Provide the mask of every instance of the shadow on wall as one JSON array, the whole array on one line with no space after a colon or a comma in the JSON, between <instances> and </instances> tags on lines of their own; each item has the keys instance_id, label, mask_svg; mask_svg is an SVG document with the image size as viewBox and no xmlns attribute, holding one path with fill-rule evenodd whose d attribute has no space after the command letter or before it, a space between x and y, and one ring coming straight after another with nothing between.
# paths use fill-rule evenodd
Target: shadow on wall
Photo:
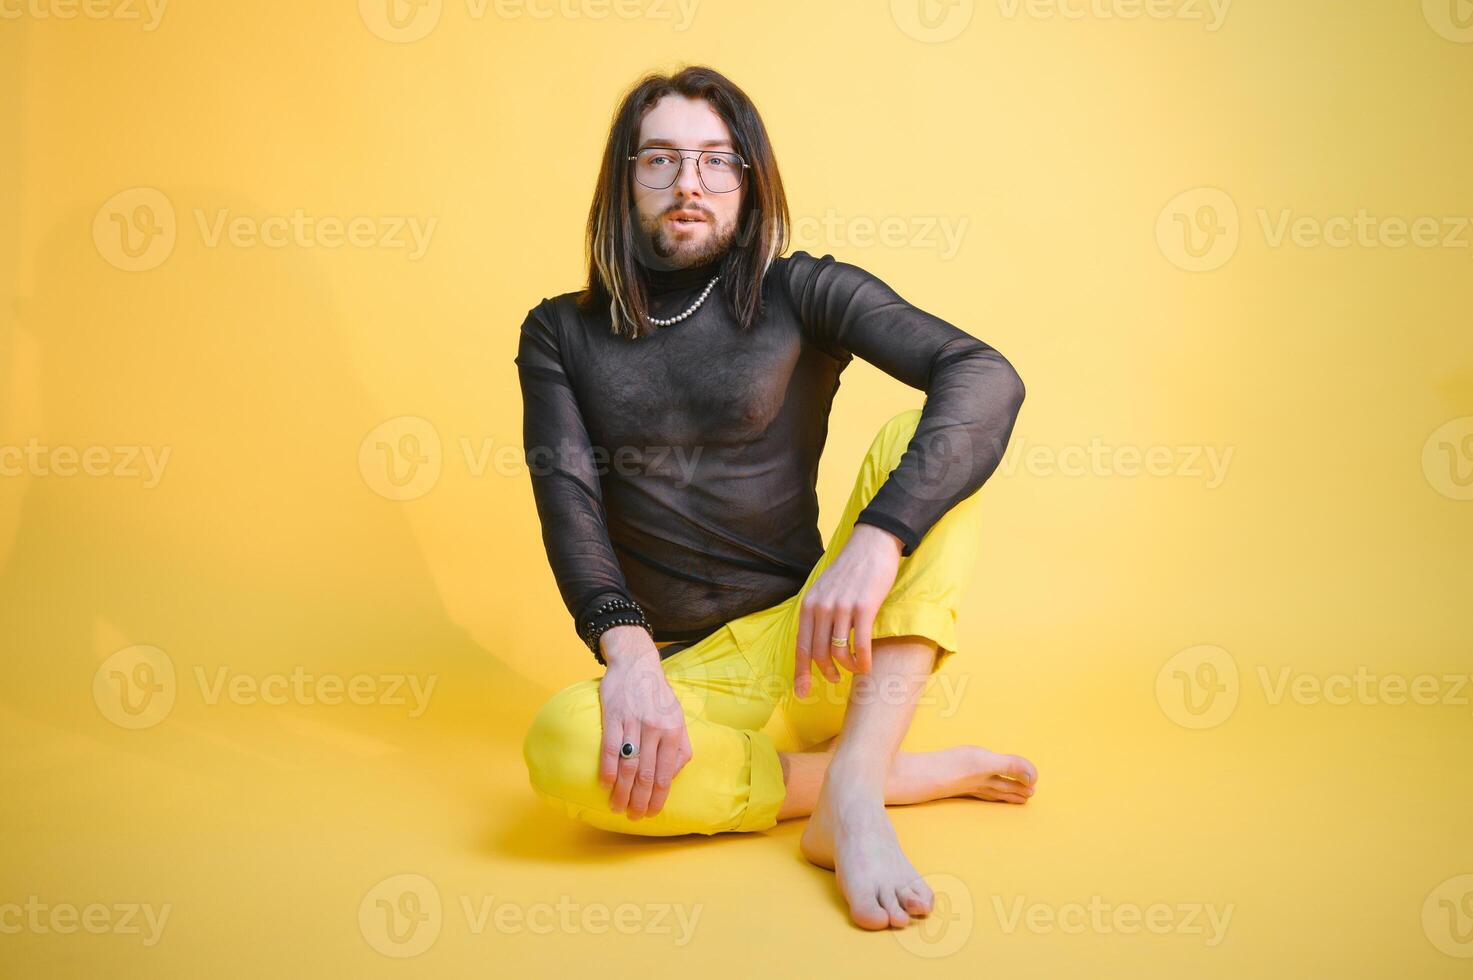
<instances>
[{"instance_id":1,"label":"shadow on wall","mask_svg":"<svg viewBox=\"0 0 1473 980\"><path fill-rule=\"evenodd\" d=\"M371 725L379 738L412 740L437 729L473 739L517 739L545 693L507 668L448 618L403 506L370 491L358 471L358 444L382 418L353 371L326 278L302 250L209 248L198 236L180 233L168 259L148 271L128 272L111 265L93 239L93 214L75 210L49 229L34 260L34 293L18 302L15 327L0 338L0 446L76 447L75 469L89 449L95 475L58 475L66 460L44 455L0 481L0 556L0 628L8 671L0 708L67 732L106 738L117 731L95 704L94 681L103 660L135 644L151 645L166 653L177 675L177 716L222 725L229 712L202 710L199 678L292 672L435 675L434 695L417 721L381 705L310 708L312 721L350 728ZM182 223L198 199L249 214L252 203L215 188L170 189ZM173 751L135 738L127 752Z\"/></svg>"}]
</instances>

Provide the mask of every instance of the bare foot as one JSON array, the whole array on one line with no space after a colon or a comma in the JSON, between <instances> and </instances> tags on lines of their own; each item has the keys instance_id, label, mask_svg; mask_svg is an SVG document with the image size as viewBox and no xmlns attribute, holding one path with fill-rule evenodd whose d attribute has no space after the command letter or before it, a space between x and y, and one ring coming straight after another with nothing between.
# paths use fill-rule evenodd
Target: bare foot
<instances>
[{"instance_id":1,"label":"bare foot","mask_svg":"<svg viewBox=\"0 0 1473 980\"><path fill-rule=\"evenodd\" d=\"M886 803L902 805L949 797L970 796L985 800L1021 804L1034 794L1037 781L1037 770L1030 761L1020 756L996 753L980 746L962 745L939 750L898 753L886 784Z\"/></svg>"},{"instance_id":2,"label":"bare foot","mask_svg":"<svg viewBox=\"0 0 1473 980\"><path fill-rule=\"evenodd\" d=\"M818 803L802 835L800 847L805 857L816 865L836 871L837 882L848 903L853 920L864 929L877 930L908 925L911 916L923 917L932 911L935 895L903 853L882 801L845 788L842 780L835 780L831 769Z\"/></svg>"}]
</instances>

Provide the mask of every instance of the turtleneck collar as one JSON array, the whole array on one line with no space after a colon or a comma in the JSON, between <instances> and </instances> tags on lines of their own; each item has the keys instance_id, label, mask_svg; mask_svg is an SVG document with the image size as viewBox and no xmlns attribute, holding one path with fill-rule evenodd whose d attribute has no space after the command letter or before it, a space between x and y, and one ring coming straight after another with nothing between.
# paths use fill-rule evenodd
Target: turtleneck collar
<instances>
[{"instance_id":1,"label":"turtleneck collar","mask_svg":"<svg viewBox=\"0 0 1473 980\"><path fill-rule=\"evenodd\" d=\"M704 264L669 270L652 268L640 262L646 277L651 295L660 295L692 288L703 288L711 279L720 272L724 255Z\"/></svg>"}]
</instances>

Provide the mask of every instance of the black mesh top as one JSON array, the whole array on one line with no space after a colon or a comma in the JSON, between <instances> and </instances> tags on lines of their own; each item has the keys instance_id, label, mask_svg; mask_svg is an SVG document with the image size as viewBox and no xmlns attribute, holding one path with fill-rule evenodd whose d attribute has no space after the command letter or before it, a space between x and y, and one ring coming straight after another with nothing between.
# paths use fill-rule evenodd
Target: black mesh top
<instances>
[{"instance_id":1,"label":"black mesh top","mask_svg":"<svg viewBox=\"0 0 1473 980\"><path fill-rule=\"evenodd\" d=\"M584 314L569 293L540 301L520 327L517 363L524 404L524 446L545 548L563 600L581 636L599 602L617 595L641 605L658 641L699 640L732 620L795 596L822 554L816 482L831 406L843 370L855 354L927 395L916 433L900 462L857 518L899 536L906 556L944 512L982 486L1001 459L1025 394L1013 365L992 346L905 301L877 277L854 265L800 251L774 261L764 281L764 310L746 335L726 308L719 282L695 314L635 341L611 334L609 310ZM718 263L671 271L649 269L651 316L666 319L686 310L720 267Z\"/></svg>"}]
</instances>

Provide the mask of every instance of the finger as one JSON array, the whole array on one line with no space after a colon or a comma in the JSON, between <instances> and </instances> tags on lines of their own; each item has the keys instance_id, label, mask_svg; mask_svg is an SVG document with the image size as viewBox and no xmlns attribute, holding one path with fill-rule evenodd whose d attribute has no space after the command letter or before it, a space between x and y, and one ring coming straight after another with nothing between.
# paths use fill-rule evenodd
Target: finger
<instances>
[{"instance_id":1,"label":"finger","mask_svg":"<svg viewBox=\"0 0 1473 980\"><path fill-rule=\"evenodd\" d=\"M614 812L623 812L627 807L639 761L639 755L628 758L620 758L616 781L610 799L611 807ZM629 718L625 722L623 741L632 742L642 754L643 748L640 744L639 723L637 719Z\"/></svg>"},{"instance_id":2,"label":"finger","mask_svg":"<svg viewBox=\"0 0 1473 980\"><path fill-rule=\"evenodd\" d=\"M794 690L799 697L804 697L810 692L812 684L812 662L810 637L812 624L812 610L807 604L803 602L800 606L800 615L795 644L796 653L795 657Z\"/></svg>"},{"instance_id":3,"label":"finger","mask_svg":"<svg viewBox=\"0 0 1473 980\"><path fill-rule=\"evenodd\" d=\"M872 666L872 632L876 614L874 610L861 607L858 611L853 625L854 635L854 656L856 673L870 673Z\"/></svg>"},{"instance_id":4,"label":"finger","mask_svg":"<svg viewBox=\"0 0 1473 980\"><path fill-rule=\"evenodd\" d=\"M855 667L851 649L848 644L851 620L850 610L841 608L834 613L829 641L832 660L851 673L855 672ZM835 643L833 638L839 638L840 642Z\"/></svg>"},{"instance_id":5,"label":"finger","mask_svg":"<svg viewBox=\"0 0 1473 980\"><path fill-rule=\"evenodd\" d=\"M645 813L646 817L654 816L662 810L668 797L675 776L683 766L686 757L683 748L683 740L673 737L664 737L661 742L653 789Z\"/></svg>"},{"instance_id":6,"label":"finger","mask_svg":"<svg viewBox=\"0 0 1473 980\"><path fill-rule=\"evenodd\" d=\"M641 734L640 753L626 814L631 819L640 819L647 810L654 786L660 746L663 740L662 730L646 725Z\"/></svg>"},{"instance_id":7,"label":"finger","mask_svg":"<svg viewBox=\"0 0 1473 980\"><path fill-rule=\"evenodd\" d=\"M616 781L620 756L619 752L623 739L623 725L622 718L612 717L606 712L603 719L603 732L601 742L599 772L599 782L611 791Z\"/></svg>"},{"instance_id":8,"label":"finger","mask_svg":"<svg viewBox=\"0 0 1473 980\"><path fill-rule=\"evenodd\" d=\"M813 646L813 659L825 677L832 683L838 684L841 678L832 660L830 642L833 611L824 605L816 605L814 609Z\"/></svg>"}]
</instances>

